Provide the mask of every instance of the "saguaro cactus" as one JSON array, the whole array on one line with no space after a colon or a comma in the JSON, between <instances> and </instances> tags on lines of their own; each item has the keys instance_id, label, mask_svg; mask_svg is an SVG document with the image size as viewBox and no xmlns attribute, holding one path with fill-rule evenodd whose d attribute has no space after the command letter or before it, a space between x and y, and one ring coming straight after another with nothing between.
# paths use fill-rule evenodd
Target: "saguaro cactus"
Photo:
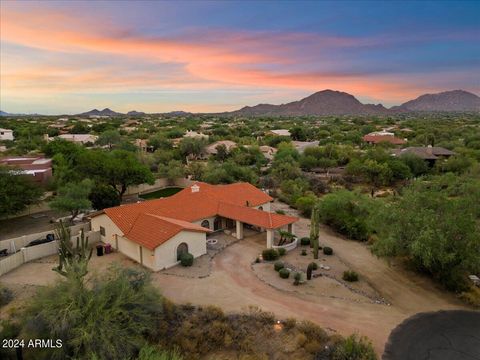
<instances>
[{"instance_id":1,"label":"saguaro cactus","mask_svg":"<svg viewBox=\"0 0 480 360\"><path fill-rule=\"evenodd\" d=\"M88 249L88 239L86 239L83 231L80 232L80 236L77 237L76 242L76 247L73 247L71 240L71 231L61 220L55 230L56 235L59 242L59 265L53 269L61 275L67 277L72 276L80 280L87 274L87 270L88 262L92 255L93 249Z\"/></svg>"},{"instance_id":2,"label":"saguaro cactus","mask_svg":"<svg viewBox=\"0 0 480 360\"><path fill-rule=\"evenodd\" d=\"M311 221L310 237L310 241L313 246L313 251L315 260L316 259L318 259L319 241L319 221L320 223L319 214L319 210L317 206L314 206L312 210Z\"/></svg>"}]
</instances>

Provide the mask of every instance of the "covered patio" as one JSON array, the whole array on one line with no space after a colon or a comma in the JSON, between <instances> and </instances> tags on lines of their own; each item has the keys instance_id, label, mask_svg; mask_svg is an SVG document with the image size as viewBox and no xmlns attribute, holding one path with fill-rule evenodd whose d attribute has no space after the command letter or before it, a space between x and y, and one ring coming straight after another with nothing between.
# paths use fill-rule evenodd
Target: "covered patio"
<instances>
[{"instance_id":1,"label":"covered patio","mask_svg":"<svg viewBox=\"0 0 480 360\"><path fill-rule=\"evenodd\" d=\"M257 209L237 206L228 204L221 204L218 211L218 215L215 219L215 230L223 230L231 231L231 234L238 239L243 239L246 231L254 230L260 232L266 232L266 248L272 248L279 246L275 244L275 234L282 230L286 231L291 234L295 235L294 223L298 221L297 217L290 216L273 213Z\"/></svg>"}]
</instances>

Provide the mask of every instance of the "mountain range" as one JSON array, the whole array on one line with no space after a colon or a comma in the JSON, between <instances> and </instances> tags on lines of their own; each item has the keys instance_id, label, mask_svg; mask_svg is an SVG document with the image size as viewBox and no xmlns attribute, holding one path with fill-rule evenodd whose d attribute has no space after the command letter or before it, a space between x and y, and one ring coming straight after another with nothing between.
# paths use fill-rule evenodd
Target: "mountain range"
<instances>
[{"instance_id":1,"label":"mountain range","mask_svg":"<svg viewBox=\"0 0 480 360\"><path fill-rule=\"evenodd\" d=\"M279 105L261 104L251 107L247 106L231 113L235 114L248 116L263 115L292 116L313 115L376 115L393 114L401 112L418 111L480 111L480 97L474 94L461 90L450 91L434 94L426 94L398 106L387 109L381 104L363 104L352 95L344 92L329 90L324 90L315 93L301 100Z\"/></svg>"},{"instance_id":2,"label":"mountain range","mask_svg":"<svg viewBox=\"0 0 480 360\"><path fill-rule=\"evenodd\" d=\"M297 101L279 105L265 104L260 104L253 106L247 106L235 111L223 113L224 114L251 116L267 115L280 116L325 115L385 115L403 112L415 112L419 111L432 112L440 111L445 112L480 112L480 97L472 93L462 90L456 90L422 95L415 99L406 102L399 106L387 108L380 104L363 104L352 95L345 92L330 90L323 90ZM102 111L96 109L76 115L87 117L92 115L113 117L125 115L105 107ZM143 116L145 112L129 111L126 115L131 116ZM186 115L191 113L180 111L174 111L166 114L173 115ZM19 116L25 114L10 114L0 110L0 116Z\"/></svg>"}]
</instances>

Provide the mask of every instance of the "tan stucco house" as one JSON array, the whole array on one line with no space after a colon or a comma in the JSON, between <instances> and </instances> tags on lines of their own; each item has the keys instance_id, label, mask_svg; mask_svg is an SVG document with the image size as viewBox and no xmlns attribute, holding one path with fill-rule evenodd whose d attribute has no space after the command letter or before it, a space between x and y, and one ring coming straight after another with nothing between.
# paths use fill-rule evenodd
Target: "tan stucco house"
<instances>
[{"instance_id":1,"label":"tan stucco house","mask_svg":"<svg viewBox=\"0 0 480 360\"><path fill-rule=\"evenodd\" d=\"M225 185L214 185L198 182L170 197L110 208L92 215L91 220L92 229L101 233L101 240L136 261L154 271L158 271L176 265L180 254L187 251L197 258L207 252L207 234L230 229L236 238L243 239L244 224L250 225L261 231L266 231L266 247L273 247L274 231L285 227L293 234L293 225L299 218L270 212L270 203L273 199L267 194L248 183L240 183Z\"/></svg>"}]
</instances>

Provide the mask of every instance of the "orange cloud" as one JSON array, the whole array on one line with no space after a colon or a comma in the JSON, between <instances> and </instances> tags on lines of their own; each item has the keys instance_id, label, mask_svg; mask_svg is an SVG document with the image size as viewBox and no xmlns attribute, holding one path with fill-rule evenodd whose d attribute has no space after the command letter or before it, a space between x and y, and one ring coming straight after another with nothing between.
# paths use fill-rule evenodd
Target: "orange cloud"
<instances>
[{"instance_id":1,"label":"orange cloud","mask_svg":"<svg viewBox=\"0 0 480 360\"><path fill-rule=\"evenodd\" d=\"M124 91L128 89L165 89L260 88L279 88L315 91L327 88L339 89L359 95L367 94L372 98L404 99L418 94L419 90L405 84L400 78L369 76L367 80L362 74L335 73L308 71L287 71L282 66L295 67L295 60L290 43L298 41L317 41L318 45L326 48L338 46L355 46L359 44L368 44L368 40L334 37L319 37L313 34L226 33L222 34L209 32L205 38L197 36L191 40L141 36L95 17L86 19L78 15L47 8L34 8L28 9L2 5L1 42L56 52L61 57L73 57L77 54L90 54L94 64L97 55L110 55L114 58L135 59L138 63L138 69L133 70L112 65L93 68L77 64L61 66L36 63L35 59L17 64L2 54L1 83L4 94L18 96L22 93L38 92L51 93L66 91ZM151 68L142 70L142 64L155 62L180 64L183 71L172 74L161 74ZM296 66L302 68L301 63Z\"/></svg>"}]
</instances>

